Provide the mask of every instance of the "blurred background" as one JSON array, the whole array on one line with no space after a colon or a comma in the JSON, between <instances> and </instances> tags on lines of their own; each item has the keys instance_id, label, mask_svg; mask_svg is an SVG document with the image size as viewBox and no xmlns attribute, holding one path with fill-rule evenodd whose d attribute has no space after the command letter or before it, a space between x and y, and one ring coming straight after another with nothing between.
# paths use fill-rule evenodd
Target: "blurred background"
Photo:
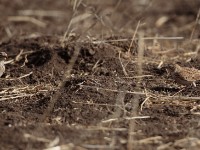
<instances>
[{"instance_id":1,"label":"blurred background","mask_svg":"<svg viewBox=\"0 0 200 150\"><path fill-rule=\"evenodd\" d=\"M43 0L45 1L37 0L32 1L22 0L13 0L12 2L5 0L0 0L0 7L1 16L0 27L0 42L13 38L20 38L43 35L58 36L62 36L65 34L76 34L81 35L84 37L102 37L114 35L128 36L133 34L139 21L140 21L139 29L144 31L145 36L153 36L157 35L162 36L182 36L189 38L195 26L199 26L198 13L200 4L200 0L169 0L165 1L157 0L87 0L61 0L57 1L53 0ZM199 38L199 29L196 28L193 38Z\"/></svg>"}]
</instances>

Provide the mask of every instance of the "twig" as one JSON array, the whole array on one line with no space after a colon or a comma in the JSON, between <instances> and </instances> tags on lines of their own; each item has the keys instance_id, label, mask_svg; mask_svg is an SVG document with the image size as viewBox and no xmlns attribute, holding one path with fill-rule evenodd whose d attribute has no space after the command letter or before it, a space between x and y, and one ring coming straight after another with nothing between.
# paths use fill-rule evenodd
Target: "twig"
<instances>
[{"instance_id":1,"label":"twig","mask_svg":"<svg viewBox=\"0 0 200 150\"><path fill-rule=\"evenodd\" d=\"M142 139L138 141L136 141L136 143L141 144L146 144L157 143L161 143L161 140L164 138L161 136L157 136L153 137L149 137L144 139Z\"/></svg>"},{"instance_id":2,"label":"twig","mask_svg":"<svg viewBox=\"0 0 200 150\"><path fill-rule=\"evenodd\" d=\"M36 51L31 51L33 50L29 51L25 51L25 52L22 50L20 50L20 51L17 55L9 55L9 57L14 57L15 56L15 61L20 61L20 57L22 57L22 55L26 55L31 54L35 52L38 52Z\"/></svg>"},{"instance_id":3,"label":"twig","mask_svg":"<svg viewBox=\"0 0 200 150\"><path fill-rule=\"evenodd\" d=\"M140 25L140 20L139 20L137 25L136 28L136 29L133 35L130 45L128 50L128 54L130 54L130 51L133 44L133 42L135 39L136 34Z\"/></svg>"},{"instance_id":4,"label":"twig","mask_svg":"<svg viewBox=\"0 0 200 150\"><path fill-rule=\"evenodd\" d=\"M109 119L100 121L103 123L106 123L116 121L120 119L118 118L113 118Z\"/></svg>"},{"instance_id":5,"label":"twig","mask_svg":"<svg viewBox=\"0 0 200 150\"><path fill-rule=\"evenodd\" d=\"M197 101L200 100L200 97L193 97L179 96L165 96L167 97L162 97L161 101L162 99L167 100L178 100L176 99L180 100L184 100L189 101L193 100Z\"/></svg>"},{"instance_id":6,"label":"twig","mask_svg":"<svg viewBox=\"0 0 200 150\"><path fill-rule=\"evenodd\" d=\"M0 98L0 101L4 101L7 100L20 98L25 97L31 97L35 94L21 94L16 96L6 97Z\"/></svg>"},{"instance_id":7,"label":"twig","mask_svg":"<svg viewBox=\"0 0 200 150\"><path fill-rule=\"evenodd\" d=\"M140 119L146 119L151 117L149 116L136 116L134 117L125 117L120 119L124 119L127 120ZM113 118L109 119L100 121L103 123L107 123L115 121L117 121L121 118Z\"/></svg>"},{"instance_id":8,"label":"twig","mask_svg":"<svg viewBox=\"0 0 200 150\"><path fill-rule=\"evenodd\" d=\"M164 62L163 61L162 59L157 67L158 69L162 69L161 68Z\"/></svg>"},{"instance_id":9,"label":"twig","mask_svg":"<svg viewBox=\"0 0 200 150\"><path fill-rule=\"evenodd\" d=\"M140 108L142 112L143 106L147 100L148 101L150 98L151 97L148 97L142 102L141 107L142 108Z\"/></svg>"},{"instance_id":10,"label":"twig","mask_svg":"<svg viewBox=\"0 0 200 150\"><path fill-rule=\"evenodd\" d=\"M93 71L97 68L100 61L100 59L98 59L92 68L92 72Z\"/></svg>"},{"instance_id":11,"label":"twig","mask_svg":"<svg viewBox=\"0 0 200 150\"><path fill-rule=\"evenodd\" d=\"M28 64L27 53L24 58L25 59L22 65L21 67L20 65L21 68L25 66L26 64L27 62Z\"/></svg>"},{"instance_id":12,"label":"twig","mask_svg":"<svg viewBox=\"0 0 200 150\"><path fill-rule=\"evenodd\" d=\"M145 40L155 40L153 39L162 40L182 40L185 38L183 37L144 37L140 39ZM119 39L115 40L109 40L95 41L91 42L94 44L104 43L111 42L123 42L130 41L130 39ZM135 40L138 40L138 38L135 38Z\"/></svg>"},{"instance_id":13,"label":"twig","mask_svg":"<svg viewBox=\"0 0 200 150\"><path fill-rule=\"evenodd\" d=\"M122 69L124 73L125 76L128 76L128 73L127 73L125 68L123 64L120 56L121 52L119 52L119 60L122 67Z\"/></svg>"},{"instance_id":14,"label":"twig","mask_svg":"<svg viewBox=\"0 0 200 150\"><path fill-rule=\"evenodd\" d=\"M88 103L80 102L72 101L73 103L78 104L90 105L103 106L117 107L121 107L119 108L123 109L122 106L123 105L111 104L107 104L106 102L106 104L92 103Z\"/></svg>"},{"instance_id":15,"label":"twig","mask_svg":"<svg viewBox=\"0 0 200 150\"><path fill-rule=\"evenodd\" d=\"M137 116L133 117L125 117L124 119L130 120L137 119L143 119L152 118L149 116Z\"/></svg>"},{"instance_id":16,"label":"twig","mask_svg":"<svg viewBox=\"0 0 200 150\"><path fill-rule=\"evenodd\" d=\"M66 30L64 34L61 42L62 46L64 46L64 42L66 41L67 35L69 35L69 32L72 25L74 21L73 20L77 12L77 10L82 1L83 0L79 0L79 2L76 1L78 0L74 1L73 9L73 13L68 25ZM80 19L79 17L78 19ZM77 22L77 19L76 20Z\"/></svg>"},{"instance_id":17,"label":"twig","mask_svg":"<svg viewBox=\"0 0 200 150\"><path fill-rule=\"evenodd\" d=\"M18 77L18 79L21 79L26 77L32 74L34 72L31 72L22 76Z\"/></svg>"},{"instance_id":18,"label":"twig","mask_svg":"<svg viewBox=\"0 0 200 150\"><path fill-rule=\"evenodd\" d=\"M84 127L84 130L89 130L87 131L93 130L91 131L96 130L110 131L118 131L122 132L127 131L127 128L115 128L101 127L94 126L90 126L87 128Z\"/></svg>"},{"instance_id":19,"label":"twig","mask_svg":"<svg viewBox=\"0 0 200 150\"><path fill-rule=\"evenodd\" d=\"M15 57L15 61L18 61L16 62L20 61L20 58L23 53L23 49L21 49L18 55Z\"/></svg>"},{"instance_id":20,"label":"twig","mask_svg":"<svg viewBox=\"0 0 200 150\"><path fill-rule=\"evenodd\" d=\"M8 100L12 99L16 99L24 97L30 97L35 95L39 93L45 93L50 91L54 91L55 89L50 86L52 85L38 85L34 86L30 86L20 87L16 87L2 88L0 92L0 101Z\"/></svg>"},{"instance_id":21,"label":"twig","mask_svg":"<svg viewBox=\"0 0 200 150\"><path fill-rule=\"evenodd\" d=\"M123 77L121 78L133 79L142 78L149 77L153 77L153 75L140 75L142 76L137 76L127 77Z\"/></svg>"},{"instance_id":22,"label":"twig","mask_svg":"<svg viewBox=\"0 0 200 150\"><path fill-rule=\"evenodd\" d=\"M17 79L21 79L31 75L33 72L31 72L29 73L16 78L7 78L9 79L5 78L5 80L9 80L12 81Z\"/></svg>"}]
</instances>

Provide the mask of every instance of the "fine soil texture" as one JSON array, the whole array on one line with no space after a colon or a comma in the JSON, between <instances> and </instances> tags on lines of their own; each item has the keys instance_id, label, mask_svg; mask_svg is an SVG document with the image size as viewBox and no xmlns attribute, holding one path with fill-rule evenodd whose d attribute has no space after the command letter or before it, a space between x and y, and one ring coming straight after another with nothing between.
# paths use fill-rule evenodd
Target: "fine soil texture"
<instances>
[{"instance_id":1,"label":"fine soil texture","mask_svg":"<svg viewBox=\"0 0 200 150\"><path fill-rule=\"evenodd\" d=\"M200 149L200 70L200 19L200 0L170 0L166 1L156 0L73 0L46 0L42 1L38 0L31 1L21 0L0 0L1 19L0 24L0 52L5 52L8 56L5 62L6 69L0 80L0 149L5 150L85 150L89 149L150 150L173 150L178 149L191 150ZM182 68L180 73L177 68L177 64ZM189 80L195 73L196 79Z\"/></svg>"}]
</instances>

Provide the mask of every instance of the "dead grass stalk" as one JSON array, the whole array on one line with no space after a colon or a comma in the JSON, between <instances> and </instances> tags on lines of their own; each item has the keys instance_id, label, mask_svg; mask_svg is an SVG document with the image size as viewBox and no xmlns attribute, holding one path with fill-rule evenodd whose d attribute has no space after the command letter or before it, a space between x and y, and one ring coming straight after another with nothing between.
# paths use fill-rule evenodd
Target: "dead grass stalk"
<instances>
[{"instance_id":1,"label":"dead grass stalk","mask_svg":"<svg viewBox=\"0 0 200 150\"><path fill-rule=\"evenodd\" d=\"M138 76L142 76L143 72L142 66L143 64L144 46L144 42L143 37L144 36L142 32L139 32L138 49ZM134 142L133 144L134 139L134 135L131 134L134 132L135 128L135 120L133 119L134 120L130 120L129 125L129 127L127 147L128 150L133 150L134 148ZM132 99L132 117L138 116L137 113L138 113L139 103L139 95L136 95L134 99ZM136 87L136 88L138 91L140 86L141 80L141 78L138 78L136 84L137 82Z\"/></svg>"},{"instance_id":2,"label":"dead grass stalk","mask_svg":"<svg viewBox=\"0 0 200 150\"><path fill-rule=\"evenodd\" d=\"M51 99L49 105L43 115L41 116L40 121L43 122L44 122L46 118L52 110L57 100L60 96L61 95L61 91L64 87L66 81L70 79L72 70L75 63L78 57L80 49L80 46L77 44L75 47L73 56L72 57L70 60L70 61L66 70L65 71L63 78L59 84L58 87L58 89Z\"/></svg>"}]
</instances>

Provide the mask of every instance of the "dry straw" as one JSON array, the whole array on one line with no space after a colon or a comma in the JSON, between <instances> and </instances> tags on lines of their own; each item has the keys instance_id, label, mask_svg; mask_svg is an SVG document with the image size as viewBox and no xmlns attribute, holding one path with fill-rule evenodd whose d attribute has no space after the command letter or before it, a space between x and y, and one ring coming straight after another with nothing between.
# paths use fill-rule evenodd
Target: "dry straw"
<instances>
[{"instance_id":1,"label":"dry straw","mask_svg":"<svg viewBox=\"0 0 200 150\"><path fill-rule=\"evenodd\" d=\"M138 76L142 76L143 72L142 68L143 64L144 45L144 43L143 36L144 36L142 32L137 33L139 34L138 47L138 61L137 59L138 67ZM132 134L135 130L135 120L133 119L134 120L130 120L129 125L129 130L128 134L130 135L128 135L127 148L129 150L133 150L134 148L134 142L133 144L134 139L134 135ZM132 116L130 117L134 117L138 116L139 100L139 95L135 95L135 97L136 98L132 99ZM140 90L140 88L141 78L137 78L136 83L137 83L136 85L136 89L139 90Z\"/></svg>"},{"instance_id":2,"label":"dry straw","mask_svg":"<svg viewBox=\"0 0 200 150\"><path fill-rule=\"evenodd\" d=\"M79 54L80 48L81 47L77 44L75 47L73 56L72 57L70 60L70 61L66 70L65 71L64 75L62 80L58 86L58 89L51 99L47 108L43 115L41 116L40 121L43 122L44 122L47 116L49 115L53 108L56 102L61 95L61 90L63 89L66 82L66 81L70 79L72 70L77 59Z\"/></svg>"}]
</instances>

